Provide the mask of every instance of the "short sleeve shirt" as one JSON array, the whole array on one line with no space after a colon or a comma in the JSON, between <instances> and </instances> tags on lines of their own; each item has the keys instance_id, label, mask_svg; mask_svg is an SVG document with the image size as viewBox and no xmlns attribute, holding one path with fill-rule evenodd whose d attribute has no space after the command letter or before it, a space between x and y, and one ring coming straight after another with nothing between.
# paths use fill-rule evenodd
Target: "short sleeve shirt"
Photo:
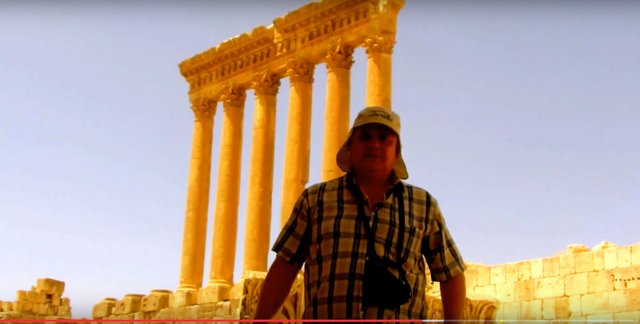
<instances>
[{"instance_id":1,"label":"short sleeve shirt","mask_svg":"<svg viewBox=\"0 0 640 324\"><path fill-rule=\"evenodd\" d=\"M362 302L363 279L367 249L367 237L362 218L358 218L358 201L352 190L360 190L349 173L342 177L314 185L304 190L295 205L289 219L283 228L272 249L281 257L293 264L304 264L305 309L303 319L426 319L425 289L426 285L425 260L429 265L432 281L445 281L465 271L464 262L448 230L436 200L425 190L397 180L393 190L400 186L402 201L390 191L385 196L385 200L372 210L366 200L364 209L375 238L374 248L377 255L391 261L396 261L399 220L399 203L404 203L404 226L405 230L402 254L407 259L402 265L406 273L406 278L412 290L412 299L395 310L378 309L374 307L364 308Z\"/></svg>"}]
</instances>

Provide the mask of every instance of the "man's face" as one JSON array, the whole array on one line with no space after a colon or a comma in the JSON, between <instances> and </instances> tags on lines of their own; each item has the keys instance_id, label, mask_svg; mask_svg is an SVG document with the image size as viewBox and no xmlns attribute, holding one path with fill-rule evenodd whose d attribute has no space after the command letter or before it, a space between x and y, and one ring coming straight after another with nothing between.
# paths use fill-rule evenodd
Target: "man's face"
<instances>
[{"instance_id":1,"label":"man's face","mask_svg":"<svg viewBox=\"0 0 640 324\"><path fill-rule=\"evenodd\" d=\"M377 124L367 124L354 129L350 144L350 152L351 166L356 173L363 173L374 172L382 174L389 174L393 168L397 155L397 136L392 130L385 126Z\"/></svg>"}]
</instances>

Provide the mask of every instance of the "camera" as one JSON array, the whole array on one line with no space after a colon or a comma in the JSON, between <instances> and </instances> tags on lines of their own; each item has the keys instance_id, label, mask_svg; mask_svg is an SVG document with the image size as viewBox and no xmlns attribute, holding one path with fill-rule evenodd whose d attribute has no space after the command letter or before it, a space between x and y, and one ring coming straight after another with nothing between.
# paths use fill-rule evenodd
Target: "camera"
<instances>
[{"instance_id":1,"label":"camera","mask_svg":"<svg viewBox=\"0 0 640 324\"><path fill-rule=\"evenodd\" d=\"M396 309L401 305L405 304L411 299L412 295L411 289L406 279L404 270L398 265L399 278L389 271L384 262L376 255L368 255L365 265L365 270L363 283L363 293L364 305L368 307L373 306L388 309Z\"/></svg>"}]
</instances>

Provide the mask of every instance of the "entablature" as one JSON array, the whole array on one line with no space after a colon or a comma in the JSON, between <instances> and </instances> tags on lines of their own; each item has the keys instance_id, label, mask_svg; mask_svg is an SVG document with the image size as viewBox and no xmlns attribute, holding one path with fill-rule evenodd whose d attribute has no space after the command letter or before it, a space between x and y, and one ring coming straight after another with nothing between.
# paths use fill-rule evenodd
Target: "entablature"
<instances>
[{"instance_id":1,"label":"entablature","mask_svg":"<svg viewBox=\"0 0 640 324\"><path fill-rule=\"evenodd\" d=\"M286 76L287 62L291 59L303 59L313 64L319 64L324 62L330 45L338 40L343 44L355 47L362 47L366 39L374 35L387 35L394 39L397 15L404 3L404 0L324 0L308 4L281 17L275 19L270 27L258 26L251 31L229 39L180 63L180 71L190 85L190 94L200 96L204 93L216 99L220 96L222 87L231 82L238 86L249 88L255 75L267 69L278 75Z\"/></svg>"}]
</instances>

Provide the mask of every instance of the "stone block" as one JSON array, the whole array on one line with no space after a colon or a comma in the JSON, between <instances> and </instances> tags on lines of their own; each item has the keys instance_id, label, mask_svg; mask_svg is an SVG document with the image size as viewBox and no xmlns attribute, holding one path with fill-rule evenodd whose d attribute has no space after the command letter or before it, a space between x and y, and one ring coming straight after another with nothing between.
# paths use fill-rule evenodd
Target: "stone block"
<instances>
[{"instance_id":1,"label":"stone block","mask_svg":"<svg viewBox=\"0 0 640 324\"><path fill-rule=\"evenodd\" d=\"M546 320L552 320L556 319L556 299L554 298L546 298L542 300L542 318Z\"/></svg>"},{"instance_id":2,"label":"stone block","mask_svg":"<svg viewBox=\"0 0 640 324\"><path fill-rule=\"evenodd\" d=\"M229 295L229 299L232 300L237 299L241 299L247 292L248 288L251 284L252 280L253 281L257 279L249 278L242 278L235 284L230 288ZM466 271L465 274L466 276Z\"/></svg>"},{"instance_id":3,"label":"stone block","mask_svg":"<svg viewBox=\"0 0 640 324\"><path fill-rule=\"evenodd\" d=\"M477 279L477 284L478 286L482 286L489 285L491 282L491 272L490 267L484 266L478 266L477 269L478 276Z\"/></svg>"},{"instance_id":4,"label":"stone block","mask_svg":"<svg viewBox=\"0 0 640 324\"><path fill-rule=\"evenodd\" d=\"M541 299L555 297L559 297L564 296L565 292L564 290L565 286L564 277L552 277L550 278L544 278L536 280L535 293L535 299Z\"/></svg>"},{"instance_id":5,"label":"stone block","mask_svg":"<svg viewBox=\"0 0 640 324\"><path fill-rule=\"evenodd\" d=\"M16 290L16 301L25 302L27 301L27 291L22 290L18 290L17 292Z\"/></svg>"},{"instance_id":6,"label":"stone block","mask_svg":"<svg viewBox=\"0 0 640 324\"><path fill-rule=\"evenodd\" d=\"M619 290L621 291L613 291L609 293L609 308L611 312L622 312L635 310L637 309L629 308L630 305L627 304L627 299L625 295L625 291Z\"/></svg>"},{"instance_id":7,"label":"stone block","mask_svg":"<svg viewBox=\"0 0 640 324\"><path fill-rule=\"evenodd\" d=\"M610 291L614 289L614 283L613 276L610 271L599 271L588 273L588 293L594 293L605 292Z\"/></svg>"},{"instance_id":8,"label":"stone block","mask_svg":"<svg viewBox=\"0 0 640 324\"><path fill-rule=\"evenodd\" d=\"M233 318L241 318L240 314L241 314L242 300L240 299L232 299L230 302L230 306L232 310L234 310Z\"/></svg>"},{"instance_id":9,"label":"stone block","mask_svg":"<svg viewBox=\"0 0 640 324\"><path fill-rule=\"evenodd\" d=\"M529 301L535 299L535 281L532 279L528 280L517 281L514 285L514 299L517 301Z\"/></svg>"},{"instance_id":10,"label":"stone block","mask_svg":"<svg viewBox=\"0 0 640 324\"><path fill-rule=\"evenodd\" d=\"M226 300L229 300L231 287L229 285L219 284L214 285L210 285L206 287L201 288L198 292L197 297L197 304L202 304L213 303Z\"/></svg>"},{"instance_id":11,"label":"stone block","mask_svg":"<svg viewBox=\"0 0 640 324\"><path fill-rule=\"evenodd\" d=\"M469 266L465 272L464 275L465 275L465 279L466 287L471 288L471 287L475 287L477 284L478 271L476 267L470 266ZM234 296L231 296L231 300L235 299Z\"/></svg>"},{"instance_id":12,"label":"stone block","mask_svg":"<svg viewBox=\"0 0 640 324\"><path fill-rule=\"evenodd\" d=\"M47 302L47 295L46 293L32 290L27 292L27 301L32 303L43 304Z\"/></svg>"},{"instance_id":13,"label":"stone block","mask_svg":"<svg viewBox=\"0 0 640 324\"><path fill-rule=\"evenodd\" d=\"M37 280L36 289L37 291L46 293L47 294L56 294L62 296L64 292L65 284L64 282L53 279L47 278L40 278Z\"/></svg>"},{"instance_id":14,"label":"stone block","mask_svg":"<svg viewBox=\"0 0 640 324\"><path fill-rule=\"evenodd\" d=\"M632 247L630 246L625 246L623 247L619 247L617 253L617 260L618 268L623 268L630 267L632 264Z\"/></svg>"},{"instance_id":15,"label":"stone block","mask_svg":"<svg viewBox=\"0 0 640 324\"><path fill-rule=\"evenodd\" d=\"M602 293L588 294L582 295L581 300L582 305L581 310L583 315L587 315L599 314L603 313L608 312L609 308L609 294L607 291Z\"/></svg>"},{"instance_id":16,"label":"stone block","mask_svg":"<svg viewBox=\"0 0 640 324\"><path fill-rule=\"evenodd\" d=\"M519 273L518 264L516 263L505 264L505 282L508 283L514 283L519 280ZM465 275L466 277L466 273L465 271Z\"/></svg>"},{"instance_id":17,"label":"stone block","mask_svg":"<svg viewBox=\"0 0 640 324\"><path fill-rule=\"evenodd\" d=\"M70 317L71 315L71 307L67 305L68 306L62 305L60 306L59 307L58 314L61 316Z\"/></svg>"},{"instance_id":18,"label":"stone block","mask_svg":"<svg viewBox=\"0 0 640 324\"><path fill-rule=\"evenodd\" d=\"M502 315L502 320L507 321L517 320L520 319L520 315L521 303L519 302L510 302L506 303L501 303L499 308L503 310Z\"/></svg>"},{"instance_id":19,"label":"stone block","mask_svg":"<svg viewBox=\"0 0 640 324\"><path fill-rule=\"evenodd\" d=\"M33 304L32 312L39 315L48 315L48 306L50 305L44 304Z\"/></svg>"},{"instance_id":20,"label":"stone block","mask_svg":"<svg viewBox=\"0 0 640 324\"><path fill-rule=\"evenodd\" d=\"M12 302L2 301L1 304L2 304L1 307L2 311L6 312L10 312L13 311L13 304Z\"/></svg>"},{"instance_id":21,"label":"stone block","mask_svg":"<svg viewBox=\"0 0 640 324\"><path fill-rule=\"evenodd\" d=\"M60 306L61 302L61 297L58 295L51 295L49 299L50 304L56 306Z\"/></svg>"},{"instance_id":22,"label":"stone block","mask_svg":"<svg viewBox=\"0 0 640 324\"><path fill-rule=\"evenodd\" d=\"M59 306L55 306L50 304L45 305L47 306L46 315L49 316L53 316L58 314L58 312Z\"/></svg>"},{"instance_id":23,"label":"stone block","mask_svg":"<svg viewBox=\"0 0 640 324\"><path fill-rule=\"evenodd\" d=\"M598 323L611 322L615 319L613 313L608 312L606 313L602 313L590 315L587 316L587 322L594 322Z\"/></svg>"},{"instance_id":24,"label":"stone block","mask_svg":"<svg viewBox=\"0 0 640 324\"><path fill-rule=\"evenodd\" d=\"M623 292L625 296L626 302L630 310L640 310L640 288L635 288L637 289L632 289L626 290Z\"/></svg>"},{"instance_id":25,"label":"stone block","mask_svg":"<svg viewBox=\"0 0 640 324\"><path fill-rule=\"evenodd\" d=\"M494 285L498 284L502 284L505 283L505 266L503 265L497 265L490 267L490 273L491 277L490 279L490 283Z\"/></svg>"},{"instance_id":26,"label":"stone block","mask_svg":"<svg viewBox=\"0 0 640 324\"><path fill-rule=\"evenodd\" d=\"M640 288L640 267L628 267L624 268L618 268L610 271L612 277L614 290L620 290Z\"/></svg>"},{"instance_id":27,"label":"stone block","mask_svg":"<svg viewBox=\"0 0 640 324\"><path fill-rule=\"evenodd\" d=\"M524 262L519 262L516 264L519 272L518 275L518 280L528 280L532 278L531 273L531 263L528 261L522 261Z\"/></svg>"},{"instance_id":28,"label":"stone block","mask_svg":"<svg viewBox=\"0 0 640 324\"><path fill-rule=\"evenodd\" d=\"M604 250L596 250L592 252L593 264L593 271L599 271L604 270Z\"/></svg>"},{"instance_id":29,"label":"stone block","mask_svg":"<svg viewBox=\"0 0 640 324\"><path fill-rule=\"evenodd\" d=\"M142 298L145 295L137 294L127 294L121 301L117 301L116 305L113 310L113 315L120 315L131 314L140 311Z\"/></svg>"},{"instance_id":30,"label":"stone block","mask_svg":"<svg viewBox=\"0 0 640 324\"><path fill-rule=\"evenodd\" d=\"M588 272L593 271L594 267L593 262L593 257L592 253L589 251L587 252L582 252L574 254L575 261L576 273Z\"/></svg>"},{"instance_id":31,"label":"stone block","mask_svg":"<svg viewBox=\"0 0 640 324\"><path fill-rule=\"evenodd\" d=\"M583 244L572 243L574 244L569 244L567 248L567 254L574 254L582 252L589 251L590 250L588 246Z\"/></svg>"},{"instance_id":32,"label":"stone block","mask_svg":"<svg viewBox=\"0 0 640 324\"><path fill-rule=\"evenodd\" d=\"M542 319L542 300L538 299L537 300L527 301L521 302L520 320L538 320Z\"/></svg>"},{"instance_id":33,"label":"stone block","mask_svg":"<svg viewBox=\"0 0 640 324\"><path fill-rule=\"evenodd\" d=\"M216 304L215 313L216 317L221 318L229 317L231 315L230 302L228 301L223 301L225 302L220 302Z\"/></svg>"},{"instance_id":34,"label":"stone block","mask_svg":"<svg viewBox=\"0 0 640 324\"><path fill-rule=\"evenodd\" d=\"M582 297L580 296L569 296L568 298L567 296L569 307L569 311L571 314L571 319L573 319L577 316L581 316L582 314Z\"/></svg>"},{"instance_id":35,"label":"stone block","mask_svg":"<svg viewBox=\"0 0 640 324\"><path fill-rule=\"evenodd\" d=\"M141 307L142 312L151 312L158 311L165 308L169 307L169 298L171 294L171 291L165 290L152 290L149 296L145 296L142 300L142 309Z\"/></svg>"},{"instance_id":36,"label":"stone block","mask_svg":"<svg viewBox=\"0 0 640 324\"><path fill-rule=\"evenodd\" d=\"M94 306L92 310L92 318L97 319L101 319L109 316L113 314L113 310L117 304L117 300L114 298L105 298ZM64 302L63 305L64 308Z\"/></svg>"},{"instance_id":37,"label":"stone block","mask_svg":"<svg viewBox=\"0 0 640 324\"><path fill-rule=\"evenodd\" d=\"M515 301L514 297L515 285L514 283L505 283L501 284L496 284L495 287L496 291L495 294L495 298L499 300L501 303L508 302L513 302Z\"/></svg>"},{"instance_id":38,"label":"stone block","mask_svg":"<svg viewBox=\"0 0 640 324\"><path fill-rule=\"evenodd\" d=\"M568 296L573 296L585 294L589 292L589 273L578 273L576 274L568 275L564 277L565 293Z\"/></svg>"},{"instance_id":39,"label":"stone block","mask_svg":"<svg viewBox=\"0 0 640 324\"><path fill-rule=\"evenodd\" d=\"M617 258L617 253L618 249L614 247L610 248L603 249L604 253L604 268L605 270L609 270L614 269L618 267Z\"/></svg>"},{"instance_id":40,"label":"stone block","mask_svg":"<svg viewBox=\"0 0 640 324\"><path fill-rule=\"evenodd\" d=\"M561 297L555 299L555 318L553 318L557 320L568 319L571 317L572 313L570 309L570 304L569 297Z\"/></svg>"},{"instance_id":41,"label":"stone block","mask_svg":"<svg viewBox=\"0 0 640 324\"><path fill-rule=\"evenodd\" d=\"M543 277L547 278L551 277L560 276L559 257L557 256L554 257L548 258L544 258L543 261Z\"/></svg>"},{"instance_id":42,"label":"stone block","mask_svg":"<svg viewBox=\"0 0 640 324\"><path fill-rule=\"evenodd\" d=\"M131 313L129 314L125 314L115 315L110 318L110 320L116 320L116 322L121 322L118 324L134 324L133 320L135 320L136 315L135 313Z\"/></svg>"},{"instance_id":43,"label":"stone block","mask_svg":"<svg viewBox=\"0 0 640 324\"><path fill-rule=\"evenodd\" d=\"M169 302L171 308L176 308L194 305L197 303L198 291L195 289L178 289L170 295Z\"/></svg>"},{"instance_id":44,"label":"stone block","mask_svg":"<svg viewBox=\"0 0 640 324\"><path fill-rule=\"evenodd\" d=\"M631 246L631 260L632 266L640 266L640 244L636 244Z\"/></svg>"},{"instance_id":45,"label":"stone block","mask_svg":"<svg viewBox=\"0 0 640 324\"><path fill-rule=\"evenodd\" d=\"M15 302L14 303L14 311L19 312L32 312L34 304L26 301L17 301Z\"/></svg>"},{"instance_id":46,"label":"stone block","mask_svg":"<svg viewBox=\"0 0 640 324\"><path fill-rule=\"evenodd\" d=\"M505 320L504 309L503 305L505 304L500 304L500 305L495 312L495 319L499 321L503 321ZM428 305L427 307L429 307ZM465 316L467 316L466 314Z\"/></svg>"},{"instance_id":47,"label":"stone block","mask_svg":"<svg viewBox=\"0 0 640 324\"><path fill-rule=\"evenodd\" d=\"M617 321L636 321L636 322L640 321L640 310L636 311L635 311L616 313L614 315L614 320Z\"/></svg>"},{"instance_id":48,"label":"stone block","mask_svg":"<svg viewBox=\"0 0 640 324\"><path fill-rule=\"evenodd\" d=\"M543 262L541 258L537 258L539 259L535 259L529 260L531 268L531 279L536 279L543 278L544 274L543 269Z\"/></svg>"},{"instance_id":49,"label":"stone block","mask_svg":"<svg viewBox=\"0 0 640 324\"><path fill-rule=\"evenodd\" d=\"M473 292L473 293L482 297L491 299L496 298L496 285L484 285L482 286L478 286L474 287Z\"/></svg>"},{"instance_id":50,"label":"stone block","mask_svg":"<svg viewBox=\"0 0 640 324\"><path fill-rule=\"evenodd\" d=\"M559 256L559 267L560 275L564 275L573 274L576 272L575 258L575 254L564 254Z\"/></svg>"},{"instance_id":51,"label":"stone block","mask_svg":"<svg viewBox=\"0 0 640 324\"><path fill-rule=\"evenodd\" d=\"M61 306L65 306L70 307L70 299L67 297L63 297L65 298L61 298Z\"/></svg>"}]
</instances>

